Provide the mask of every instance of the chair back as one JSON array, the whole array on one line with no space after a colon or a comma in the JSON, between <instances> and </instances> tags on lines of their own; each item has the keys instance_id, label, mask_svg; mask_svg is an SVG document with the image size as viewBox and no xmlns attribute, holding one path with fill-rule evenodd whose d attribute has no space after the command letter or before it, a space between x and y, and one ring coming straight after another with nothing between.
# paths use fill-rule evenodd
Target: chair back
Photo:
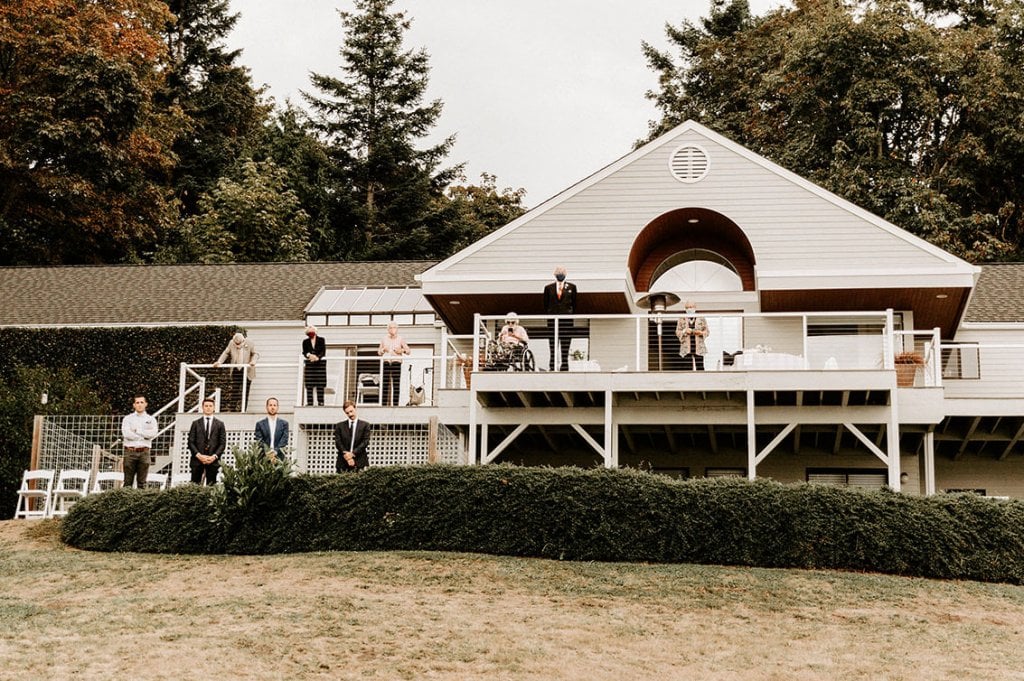
<instances>
[{"instance_id":1,"label":"chair back","mask_svg":"<svg viewBox=\"0 0 1024 681\"><path fill-rule=\"evenodd\" d=\"M124 476L123 472L113 471L101 471L96 474L92 490L92 493L97 493L119 488L123 486Z\"/></svg>"},{"instance_id":2,"label":"chair back","mask_svg":"<svg viewBox=\"0 0 1024 681\"><path fill-rule=\"evenodd\" d=\"M67 469L60 472L54 492L51 508L51 516L58 517L66 515L71 505L88 494L91 470Z\"/></svg>"},{"instance_id":3,"label":"chair back","mask_svg":"<svg viewBox=\"0 0 1024 681\"><path fill-rule=\"evenodd\" d=\"M163 472L154 472L150 471L147 475L145 488L156 487L160 490L163 490L167 488L168 474Z\"/></svg>"},{"instance_id":4,"label":"chair back","mask_svg":"<svg viewBox=\"0 0 1024 681\"><path fill-rule=\"evenodd\" d=\"M24 470L21 487L18 491L18 501L14 518L34 518L39 519L48 517L51 511L52 495L56 472L52 469Z\"/></svg>"}]
</instances>

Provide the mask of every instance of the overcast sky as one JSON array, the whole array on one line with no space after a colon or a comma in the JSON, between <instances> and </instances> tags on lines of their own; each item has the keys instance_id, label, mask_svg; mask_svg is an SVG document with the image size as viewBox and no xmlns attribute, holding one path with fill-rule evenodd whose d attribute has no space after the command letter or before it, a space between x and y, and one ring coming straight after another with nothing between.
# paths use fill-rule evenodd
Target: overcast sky
<instances>
[{"instance_id":1,"label":"overcast sky","mask_svg":"<svg viewBox=\"0 0 1024 681\"><path fill-rule=\"evenodd\" d=\"M678 25L685 19L695 20L709 12L710 0L398 0L394 6L413 21L404 47L425 48L430 56L429 98L443 100L445 108L433 135L421 147L455 133L457 140L450 157L451 164L465 162L468 181L477 183L481 172L496 174L499 187L526 188L526 206L534 206L628 153L659 114L643 93L658 86L655 74L647 66L641 51L641 40L666 48L664 24ZM310 72L341 76L339 51L344 31L336 10L352 10L352 0L231 0L232 10L241 14L228 46L243 49L240 62L251 69L254 83L267 86L275 101L301 104L300 90L311 91ZM751 9L756 15L785 3L781 0L750 0Z\"/></svg>"}]
</instances>

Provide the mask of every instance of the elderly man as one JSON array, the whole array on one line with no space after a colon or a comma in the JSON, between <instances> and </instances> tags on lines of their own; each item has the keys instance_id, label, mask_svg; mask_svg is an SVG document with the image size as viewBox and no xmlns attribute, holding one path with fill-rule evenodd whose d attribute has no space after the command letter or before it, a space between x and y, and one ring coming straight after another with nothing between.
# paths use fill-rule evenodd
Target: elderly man
<instances>
[{"instance_id":1,"label":"elderly man","mask_svg":"<svg viewBox=\"0 0 1024 681\"><path fill-rule=\"evenodd\" d=\"M578 291L575 285L566 281L566 269L562 266L557 266L554 270L555 281L545 286L543 297L543 301L545 313L549 315L572 315L576 313ZM554 318L547 321L550 349L549 371L557 370L564 371L568 369L568 352L574 325L572 319L560 319ZM556 357L561 358L556 365ZM556 334L558 339L556 344Z\"/></svg>"},{"instance_id":2,"label":"elderly man","mask_svg":"<svg viewBox=\"0 0 1024 681\"><path fill-rule=\"evenodd\" d=\"M231 403L239 411L245 411L246 403L250 384L255 375L255 365L259 355L256 351L254 344L241 333L237 332L213 365L215 367L220 367L230 357L231 373L231 385L238 384L238 396L232 395ZM242 375L245 379L243 391Z\"/></svg>"}]
</instances>

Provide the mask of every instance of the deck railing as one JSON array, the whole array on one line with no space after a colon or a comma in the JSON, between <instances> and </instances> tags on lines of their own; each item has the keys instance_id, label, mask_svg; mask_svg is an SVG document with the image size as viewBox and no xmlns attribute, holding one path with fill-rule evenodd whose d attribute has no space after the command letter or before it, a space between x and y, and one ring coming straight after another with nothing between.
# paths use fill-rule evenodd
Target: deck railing
<instances>
[{"instance_id":1,"label":"deck railing","mask_svg":"<svg viewBox=\"0 0 1024 681\"><path fill-rule=\"evenodd\" d=\"M629 371L646 372L692 370L699 367L692 356L696 347L687 347L692 335L702 337L703 371L806 370L892 370L895 352L902 350L904 342L916 343L918 337L930 339L928 348L938 348L937 332L894 332L893 311L877 312L817 313L718 313L697 315L706 334L685 333L692 322L685 315L674 313L558 317L562 324L550 324L555 317L539 315L520 315L516 321L529 335L528 345L536 370L563 371ZM508 370L508 365L494 359L503 352L497 345L506 316L477 315L471 356L475 371ZM930 359L929 371L941 379L937 357Z\"/></svg>"}]
</instances>

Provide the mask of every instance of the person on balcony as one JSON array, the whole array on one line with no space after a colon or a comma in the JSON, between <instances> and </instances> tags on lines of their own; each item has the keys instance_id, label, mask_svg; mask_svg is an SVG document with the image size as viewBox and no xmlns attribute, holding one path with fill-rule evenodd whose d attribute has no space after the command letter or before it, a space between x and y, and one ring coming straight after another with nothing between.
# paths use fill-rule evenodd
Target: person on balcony
<instances>
[{"instance_id":1,"label":"person on balcony","mask_svg":"<svg viewBox=\"0 0 1024 681\"><path fill-rule=\"evenodd\" d=\"M704 371L704 357L707 353L705 339L710 335L705 317L696 315L696 304L692 301L687 301L685 305L686 315L678 320L676 334L680 342L680 353L683 361L682 370L691 370Z\"/></svg>"},{"instance_id":2,"label":"person on balcony","mask_svg":"<svg viewBox=\"0 0 1024 681\"><path fill-rule=\"evenodd\" d=\"M399 399L399 389L401 380L402 358L411 353L408 345L398 334L398 326L396 322L390 321L387 326L387 333L379 345L377 353L382 357L383 391L382 406L397 406Z\"/></svg>"},{"instance_id":3,"label":"person on balcony","mask_svg":"<svg viewBox=\"0 0 1024 681\"><path fill-rule=\"evenodd\" d=\"M514 312L510 312L506 315L505 324L500 331L499 336L499 341L502 345L513 348L525 347L529 340L528 334L525 328L518 323L518 315Z\"/></svg>"},{"instance_id":4,"label":"person on balcony","mask_svg":"<svg viewBox=\"0 0 1024 681\"><path fill-rule=\"evenodd\" d=\"M575 315L578 292L575 284L565 281L567 273L563 266L557 266L554 270L555 281L545 286L544 293L544 310L547 315ZM548 319L547 323L550 349L549 371L554 371L556 354L560 357L560 371L568 371L568 352L574 325L572 319ZM558 338L558 352L557 354L555 341L556 331Z\"/></svg>"},{"instance_id":5,"label":"person on balcony","mask_svg":"<svg viewBox=\"0 0 1024 681\"><path fill-rule=\"evenodd\" d=\"M224 401L227 410L245 411L245 404L249 391L249 387L255 375L255 366L259 355L256 351L253 343L238 331L212 366L219 367L230 358L232 392L231 399ZM234 385L238 385L237 396L234 392ZM248 365L247 371L242 367ZM243 374L244 376L244 392L243 389Z\"/></svg>"},{"instance_id":6,"label":"person on balcony","mask_svg":"<svg viewBox=\"0 0 1024 681\"><path fill-rule=\"evenodd\" d=\"M326 340L318 335L315 326L309 325L306 329L307 338L302 341L302 353L304 364L304 378L306 402L306 406L317 406L317 399L320 406L325 406L324 397L327 382L326 351Z\"/></svg>"}]
</instances>

